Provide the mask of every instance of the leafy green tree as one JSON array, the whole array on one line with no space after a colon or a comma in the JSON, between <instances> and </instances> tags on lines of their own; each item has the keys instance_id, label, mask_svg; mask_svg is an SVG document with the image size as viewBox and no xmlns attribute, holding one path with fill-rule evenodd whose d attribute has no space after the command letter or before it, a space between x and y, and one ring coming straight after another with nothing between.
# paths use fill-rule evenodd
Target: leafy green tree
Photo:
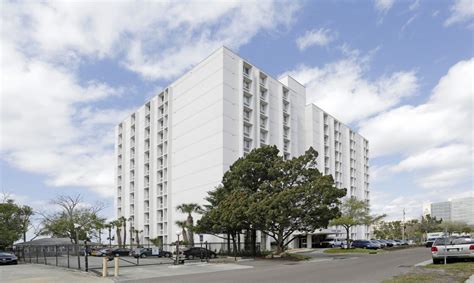
<instances>
[{"instance_id":1,"label":"leafy green tree","mask_svg":"<svg viewBox=\"0 0 474 283\"><path fill-rule=\"evenodd\" d=\"M297 231L302 232L311 232L319 228L328 226L330 220L340 215L339 209L340 199L346 195L346 190L336 188L332 177L322 175L318 170L316 161L318 154L314 149L310 148L301 156L288 160L279 159L274 165L270 180L263 182L260 192L253 194L250 209L257 218L255 222L257 227L276 241L277 247L277 253L281 253L292 240L291 236Z\"/></svg>"},{"instance_id":2,"label":"leafy green tree","mask_svg":"<svg viewBox=\"0 0 474 283\"><path fill-rule=\"evenodd\" d=\"M21 212L21 207L15 204L13 200L8 199L1 203L0 204L0 249L12 246L14 242L20 239L23 233L23 231L21 227L22 223Z\"/></svg>"},{"instance_id":3,"label":"leafy green tree","mask_svg":"<svg viewBox=\"0 0 474 283\"><path fill-rule=\"evenodd\" d=\"M374 230L374 235L379 239L401 239L402 237L402 225L401 221L393 221L387 222L381 221Z\"/></svg>"},{"instance_id":4,"label":"leafy green tree","mask_svg":"<svg viewBox=\"0 0 474 283\"><path fill-rule=\"evenodd\" d=\"M350 243L350 228L361 225L370 225L379 221L386 216L384 215L376 216L370 215L369 208L368 204L364 200L359 200L353 197L350 197L344 201L340 208L341 216L330 221L330 224L334 226L342 226L346 231L346 240L348 244L347 246L349 249Z\"/></svg>"},{"instance_id":5,"label":"leafy green tree","mask_svg":"<svg viewBox=\"0 0 474 283\"><path fill-rule=\"evenodd\" d=\"M60 196L50 202L58 207L59 211L48 215L44 213L43 226L43 235L49 235L55 237L65 237L70 239L72 243L78 244L78 240L90 240L90 236L102 228L105 221L106 220L98 215L103 207L101 204L90 206L81 205L82 199L80 195L74 197L68 196Z\"/></svg>"},{"instance_id":6,"label":"leafy green tree","mask_svg":"<svg viewBox=\"0 0 474 283\"><path fill-rule=\"evenodd\" d=\"M465 228L470 227L467 223L459 221L442 221L439 225L439 226L442 231L446 231L448 234L457 233L463 233L463 230L468 230Z\"/></svg>"},{"instance_id":7,"label":"leafy green tree","mask_svg":"<svg viewBox=\"0 0 474 283\"><path fill-rule=\"evenodd\" d=\"M318 228L327 226L330 219L339 215L339 199L345 195L347 191L335 187L332 177L323 175L317 170L316 165L317 152L311 148L303 156L289 160L283 160L275 146L265 146L253 150L246 156L237 160L224 175L221 186L209 193L208 202L204 215L198 223L198 230L216 233L227 233L228 237L232 237L235 252L235 234L238 238L243 229L250 231L252 242L255 240L254 231L259 230L277 241L278 252L282 252L292 239L288 238L296 231L312 231Z\"/></svg>"},{"instance_id":8,"label":"leafy green tree","mask_svg":"<svg viewBox=\"0 0 474 283\"><path fill-rule=\"evenodd\" d=\"M442 220L437 220L436 217L432 217L429 214L425 216L422 216L420 224L420 228L425 238L427 233L435 232L439 232L441 228L440 227L441 222L442 224Z\"/></svg>"},{"instance_id":9,"label":"leafy green tree","mask_svg":"<svg viewBox=\"0 0 474 283\"><path fill-rule=\"evenodd\" d=\"M188 238L190 246L194 246L194 220L192 216L192 213L201 213L202 209L200 205L196 203L187 203L189 204L184 204L178 205L176 209L180 212L186 214L188 214L186 222L186 226L188 234L185 236ZM183 236L184 238L184 233Z\"/></svg>"}]
</instances>

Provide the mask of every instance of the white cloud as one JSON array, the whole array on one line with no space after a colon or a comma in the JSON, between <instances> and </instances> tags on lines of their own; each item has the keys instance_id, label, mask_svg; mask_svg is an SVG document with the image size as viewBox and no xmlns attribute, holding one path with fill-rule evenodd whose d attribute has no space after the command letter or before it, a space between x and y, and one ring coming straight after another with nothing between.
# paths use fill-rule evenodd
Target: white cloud
<instances>
[{"instance_id":1,"label":"white cloud","mask_svg":"<svg viewBox=\"0 0 474 283\"><path fill-rule=\"evenodd\" d=\"M132 109L100 107L124 91L120 87L94 81L83 82L77 73L81 64L104 59L115 60L122 66L148 79L169 79L177 76L222 44L237 48L245 44L260 32L276 32L289 26L300 5L290 2L265 0L256 2L236 1L214 2L190 1L166 2L124 1L117 2L63 1L11 1L2 3L1 16L2 21L1 30L1 130L0 151L3 159L13 166L22 170L44 175L48 185L58 187L85 187L103 196L113 195L114 181L113 127Z\"/></svg>"},{"instance_id":2,"label":"white cloud","mask_svg":"<svg viewBox=\"0 0 474 283\"><path fill-rule=\"evenodd\" d=\"M444 23L445 26L450 26L450 25L462 23L471 20L474 16L474 3L470 0L456 0L452 6L450 8L451 14L448 18Z\"/></svg>"},{"instance_id":3,"label":"white cloud","mask_svg":"<svg viewBox=\"0 0 474 283\"><path fill-rule=\"evenodd\" d=\"M333 41L337 38L337 34L329 29L325 28L322 28L318 30L314 30L306 31L306 33L302 36L297 38L296 43L298 47L301 51L315 45L320 46L325 46Z\"/></svg>"},{"instance_id":4,"label":"white cloud","mask_svg":"<svg viewBox=\"0 0 474 283\"><path fill-rule=\"evenodd\" d=\"M338 119L345 123L352 123L366 118L397 105L404 97L415 95L419 86L415 71L400 71L385 75L373 80L367 79L367 73L370 63L370 55L361 57L357 51L349 51L346 49L342 50L347 54L346 58L326 65L322 67L311 67L302 65L295 69L286 73L292 76L307 87L307 103L314 103L333 115ZM351 112L346 110L351 108Z\"/></svg>"},{"instance_id":5,"label":"white cloud","mask_svg":"<svg viewBox=\"0 0 474 283\"><path fill-rule=\"evenodd\" d=\"M455 142L468 143L472 142L473 118L472 114L474 91L472 79L474 72L474 59L462 61L453 66L433 90L431 97L426 103L416 106L406 105L390 110L361 123L360 130L371 142L371 155L378 156L396 154L403 154L407 156L426 149L436 147Z\"/></svg>"},{"instance_id":6,"label":"white cloud","mask_svg":"<svg viewBox=\"0 0 474 283\"><path fill-rule=\"evenodd\" d=\"M378 12L383 13L385 13L389 11L392 7L395 1L393 0L374 0L375 8Z\"/></svg>"},{"instance_id":7,"label":"white cloud","mask_svg":"<svg viewBox=\"0 0 474 283\"><path fill-rule=\"evenodd\" d=\"M360 132L370 140L372 157L389 156L401 156L401 161L395 164L381 168L386 171L377 173L381 175L390 175L407 172L412 175L416 184L424 188L450 188L458 184L473 181L473 158L474 154L473 143L473 132L474 87L471 79L474 75L474 58L466 61L461 61L451 67L447 74L441 78L427 102L417 106L411 106L405 105L380 114L360 123Z\"/></svg>"},{"instance_id":8,"label":"white cloud","mask_svg":"<svg viewBox=\"0 0 474 283\"><path fill-rule=\"evenodd\" d=\"M114 2L19 2L7 3L2 16L5 22L3 35L20 46L30 54L41 54L42 58L54 62L66 58L77 59L77 56L87 56L93 58L117 58L123 66L147 79L169 79L177 76L194 64L206 57L210 51L224 45L237 49L261 31L272 32L281 27L287 27L292 21L294 13L298 10L299 4L292 2L266 0L255 2L241 1L205 2L199 1L155 2L126 1Z\"/></svg>"},{"instance_id":9,"label":"white cloud","mask_svg":"<svg viewBox=\"0 0 474 283\"><path fill-rule=\"evenodd\" d=\"M90 188L104 196L110 196L113 192L113 167L109 165L114 163L111 146L113 125L117 123L128 111L108 109L91 109L83 106L119 93L106 85L94 82L81 86L73 75L66 70L38 60L26 58L12 47L4 44L1 57L1 69L9 76L2 76L1 103L1 137L0 150L4 159L14 166L25 171L47 175L47 182L52 186L77 186Z\"/></svg>"},{"instance_id":10,"label":"white cloud","mask_svg":"<svg viewBox=\"0 0 474 283\"><path fill-rule=\"evenodd\" d=\"M409 9L411 11L417 10L420 6L420 4L421 0L414 0L413 3L410 4Z\"/></svg>"}]
</instances>

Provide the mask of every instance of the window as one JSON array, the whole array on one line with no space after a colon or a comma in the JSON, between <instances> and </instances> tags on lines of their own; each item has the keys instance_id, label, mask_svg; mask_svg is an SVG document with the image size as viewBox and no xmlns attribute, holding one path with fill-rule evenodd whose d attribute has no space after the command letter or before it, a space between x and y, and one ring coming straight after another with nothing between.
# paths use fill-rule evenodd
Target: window
<instances>
[{"instance_id":1,"label":"window","mask_svg":"<svg viewBox=\"0 0 474 283\"><path fill-rule=\"evenodd\" d=\"M249 66L244 65L243 69L243 73L248 76L250 75L250 73L251 67Z\"/></svg>"},{"instance_id":2,"label":"window","mask_svg":"<svg viewBox=\"0 0 474 283\"><path fill-rule=\"evenodd\" d=\"M246 105L250 105L251 101L251 98L248 96L244 96L244 102Z\"/></svg>"},{"instance_id":3,"label":"window","mask_svg":"<svg viewBox=\"0 0 474 283\"><path fill-rule=\"evenodd\" d=\"M249 89L250 91L250 82L246 81L244 81L243 84L244 89L248 91Z\"/></svg>"},{"instance_id":4,"label":"window","mask_svg":"<svg viewBox=\"0 0 474 283\"><path fill-rule=\"evenodd\" d=\"M243 115L244 113L244 119L248 121L249 119L250 121L250 115L251 117L250 112L251 111L247 111L245 109Z\"/></svg>"},{"instance_id":5,"label":"window","mask_svg":"<svg viewBox=\"0 0 474 283\"><path fill-rule=\"evenodd\" d=\"M244 127L244 133L247 137L248 135L249 137L251 130L250 126L246 125Z\"/></svg>"},{"instance_id":6,"label":"window","mask_svg":"<svg viewBox=\"0 0 474 283\"><path fill-rule=\"evenodd\" d=\"M246 149L250 149L251 145L251 141L249 140L244 140L244 148Z\"/></svg>"}]
</instances>

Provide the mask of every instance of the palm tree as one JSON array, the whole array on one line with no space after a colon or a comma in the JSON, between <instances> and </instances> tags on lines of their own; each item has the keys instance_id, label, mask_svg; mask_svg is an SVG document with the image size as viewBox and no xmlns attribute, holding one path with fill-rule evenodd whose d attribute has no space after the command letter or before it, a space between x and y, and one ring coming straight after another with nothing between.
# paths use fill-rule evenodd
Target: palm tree
<instances>
[{"instance_id":1,"label":"palm tree","mask_svg":"<svg viewBox=\"0 0 474 283\"><path fill-rule=\"evenodd\" d=\"M119 217L119 219L115 220L111 222L112 227L115 227L116 229L116 231L117 243L120 248L122 245L121 230L122 226L122 222Z\"/></svg>"},{"instance_id":2,"label":"palm tree","mask_svg":"<svg viewBox=\"0 0 474 283\"><path fill-rule=\"evenodd\" d=\"M126 223L127 219L123 216L118 219L119 220L121 225L123 229L123 246L125 249L126 243Z\"/></svg>"},{"instance_id":3,"label":"palm tree","mask_svg":"<svg viewBox=\"0 0 474 283\"><path fill-rule=\"evenodd\" d=\"M186 222L187 230L188 228L188 233L187 237L189 240L189 244L194 247L194 240L193 229L194 229L192 213L200 213L203 211L200 205L196 203L187 203L189 204L183 204L179 205L176 209L180 212L186 214L188 214Z\"/></svg>"},{"instance_id":4,"label":"palm tree","mask_svg":"<svg viewBox=\"0 0 474 283\"><path fill-rule=\"evenodd\" d=\"M176 221L175 223L178 227L182 229L183 241L188 243L189 245L188 237L186 231L186 226L187 228L186 221Z\"/></svg>"}]
</instances>

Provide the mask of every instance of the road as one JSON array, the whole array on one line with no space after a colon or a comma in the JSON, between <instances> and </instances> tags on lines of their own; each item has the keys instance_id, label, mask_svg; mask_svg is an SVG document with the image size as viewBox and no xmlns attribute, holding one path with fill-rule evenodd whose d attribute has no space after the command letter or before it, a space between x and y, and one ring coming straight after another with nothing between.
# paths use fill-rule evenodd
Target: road
<instances>
[{"instance_id":1,"label":"road","mask_svg":"<svg viewBox=\"0 0 474 283\"><path fill-rule=\"evenodd\" d=\"M428 260L431 257L429 249L423 248L413 248L411 249L387 252L380 254L368 255L326 256L318 254L312 261L306 262L280 262L261 260L245 263L254 267L250 269L238 270L175 276L171 277L151 278L132 281L141 283L154 282L165 282L176 283L181 282L185 283L192 282L273 282L289 282L293 283L304 282L362 282L366 283L375 282L380 282L391 277L408 271L411 267L420 262Z\"/></svg>"}]
</instances>

